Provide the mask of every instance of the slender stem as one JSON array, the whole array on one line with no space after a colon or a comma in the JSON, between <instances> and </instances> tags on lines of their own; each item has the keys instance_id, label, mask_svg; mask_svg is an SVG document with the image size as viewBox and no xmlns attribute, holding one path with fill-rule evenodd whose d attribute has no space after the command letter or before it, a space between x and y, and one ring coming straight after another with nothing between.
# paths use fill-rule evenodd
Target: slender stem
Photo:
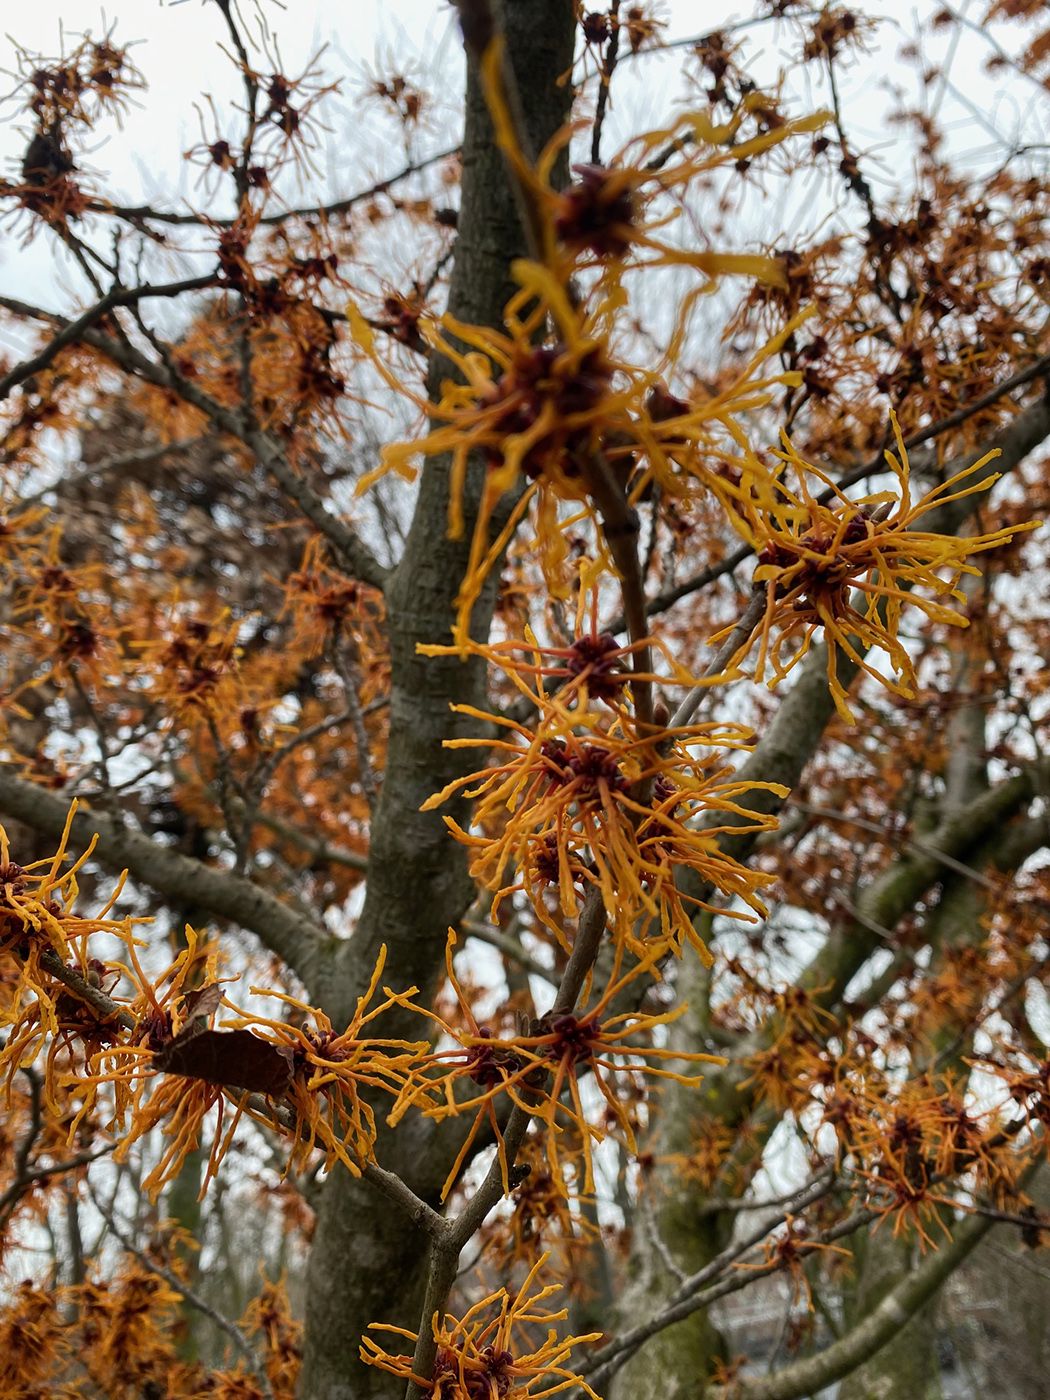
<instances>
[{"instance_id":1,"label":"slender stem","mask_svg":"<svg viewBox=\"0 0 1050 1400\"><path fill-rule=\"evenodd\" d=\"M601 157L601 139L605 116L608 104L612 76L618 62L621 27L618 18L621 0L612 0L609 12L609 18L611 29L603 61L592 136L590 158L592 163L599 164Z\"/></svg>"},{"instance_id":2,"label":"slender stem","mask_svg":"<svg viewBox=\"0 0 1050 1400\"><path fill-rule=\"evenodd\" d=\"M167 1285L193 1307L206 1316L233 1341L237 1349L244 1357L262 1392L269 1400L273 1400L273 1392L257 1355L241 1328L206 1301L173 1272L136 1247L117 1223L112 1213L89 1187L93 1203L122 1247L134 1256L147 1270L163 1280Z\"/></svg>"},{"instance_id":3,"label":"slender stem","mask_svg":"<svg viewBox=\"0 0 1050 1400\"><path fill-rule=\"evenodd\" d=\"M457 1276L460 1247L449 1242L432 1246L429 1263L427 1281L421 1321L412 1366L413 1374L421 1378L429 1378L433 1371L436 1354L436 1342L434 1338L434 1322L442 1313ZM411 1378L406 1388L405 1400L413 1400L424 1391Z\"/></svg>"},{"instance_id":4,"label":"slender stem","mask_svg":"<svg viewBox=\"0 0 1050 1400\"><path fill-rule=\"evenodd\" d=\"M765 592L760 586L752 595L747 607L730 634L710 663L704 675L705 682L719 677L728 663L751 636L766 607ZM693 687L684 698L671 718L670 725L672 729L686 725L694 718L704 698L711 694L711 686L705 683Z\"/></svg>"}]
</instances>

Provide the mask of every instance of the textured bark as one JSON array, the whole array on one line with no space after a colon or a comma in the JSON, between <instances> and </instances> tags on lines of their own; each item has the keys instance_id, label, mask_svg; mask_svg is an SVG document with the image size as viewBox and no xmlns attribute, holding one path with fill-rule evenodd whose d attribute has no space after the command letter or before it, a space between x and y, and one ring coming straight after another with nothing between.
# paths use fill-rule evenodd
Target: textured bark
<instances>
[{"instance_id":1,"label":"textured bark","mask_svg":"<svg viewBox=\"0 0 1050 1400\"><path fill-rule=\"evenodd\" d=\"M936 1297L893 1337L892 1346L885 1346L868 1362L846 1377L838 1393L838 1400L942 1400L938 1343L938 1321ZM900 1260L886 1270L886 1282L899 1279L908 1262ZM878 1302L878 1294L866 1291L864 1296Z\"/></svg>"},{"instance_id":2,"label":"textured bark","mask_svg":"<svg viewBox=\"0 0 1050 1400\"><path fill-rule=\"evenodd\" d=\"M988 1236L950 1283L942 1312L945 1332L952 1342L957 1371L971 1383L973 1395L995 1400L1046 1400L1050 1361L1050 1285L1042 1254L1031 1250L1014 1231L998 1231ZM1050 1214L1050 1164L1042 1163L1026 1190L1037 1210Z\"/></svg>"},{"instance_id":3,"label":"textured bark","mask_svg":"<svg viewBox=\"0 0 1050 1400\"><path fill-rule=\"evenodd\" d=\"M392 699L388 764L372 830L366 901L359 927L343 955L328 1001L334 1020L349 1013L382 944L387 945L396 982L432 989L441 968L447 927L459 921L474 896L463 851L450 839L440 814L419 811L424 799L465 770L471 755L441 747L443 739L470 732L470 724L449 713L450 702L485 703L484 672L479 663L418 657L418 642L448 642L457 593L467 568L471 511L479 486L477 472L468 483L466 539L447 539L448 463L437 459L426 465L402 562L385 582L392 658ZM425 1241L369 1187L339 1170L326 1183L309 1265L302 1395L310 1400L374 1400L400 1394L401 1385L357 1360L360 1335L373 1319L414 1327L419 1321ZM511 289L509 263L526 252L519 216L474 75L468 78L461 209L450 299L451 313L468 322L497 325ZM568 118L572 86L557 81L571 66L575 24L571 0L512 0L503 7L504 27L530 143L538 150ZM433 1204L449 1164L448 1136L420 1122L406 1123L379 1143L378 1158ZM495 577L474 611L473 631L480 638L488 634L495 594ZM450 368L436 363L430 367L433 390ZM444 810L465 819L452 803Z\"/></svg>"},{"instance_id":4,"label":"textured bark","mask_svg":"<svg viewBox=\"0 0 1050 1400\"><path fill-rule=\"evenodd\" d=\"M176 907L192 905L214 916L224 917L256 934L266 947L278 955L312 989L325 982L336 942L327 930L252 881L213 867L168 847L100 812L81 807L72 824L72 843L82 848L97 834L94 856L104 868L119 871L126 868L137 882L165 896ZM0 813L18 819L37 832L58 840L70 811L67 797L0 771Z\"/></svg>"}]
</instances>

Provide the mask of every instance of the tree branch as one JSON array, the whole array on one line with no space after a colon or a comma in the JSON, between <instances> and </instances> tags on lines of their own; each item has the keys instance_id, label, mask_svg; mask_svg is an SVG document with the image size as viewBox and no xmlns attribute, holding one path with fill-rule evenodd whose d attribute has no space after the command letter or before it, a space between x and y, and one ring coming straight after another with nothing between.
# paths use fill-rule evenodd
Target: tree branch
<instances>
[{"instance_id":1,"label":"tree branch","mask_svg":"<svg viewBox=\"0 0 1050 1400\"><path fill-rule=\"evenodd\" d=\"M262 215L259 220L260 226L276 226L296 218L332 218L347 213L356 206L386 192L396 184L412 175L459 154L459 146L448 148L408 164L391 176L382 179L348 196L328 202L290 207L282 211ZM158 209L149 205L123 206L96 199L87 206L90 212L124 220L138 227L150 222L176 226L210 228L225 228L236 223L236 216L220 217L214 215Z\"/></svg>"},{"instance_id":2,"label":"tree branch","mask_svg":"<svg viewBox=\"0 0 1050 1400\"><path fill-rule=\"evenodd\" d=\"M730 1390L720 1387L711 1391L711 1400L791 1400L814 1394L854 1370L888 1343L935 1293L982 1239L995 1222L976 1215L958 1226L951 1242L932 1252L909 1274L905 1276L859 1324L817 1355L795 1361L770 1377L738 1380Z\"/></svg>"},{"instance_id":3,"label":"tree branch","mask_svg":"<svg viewBox=\"0 0 1050 1400\"><path fill-rule=\"evenodd\" d=\"M0 305L19 314L29 313L36 319L46 319L61 325L62 329L34 356L20 363L0 379L0 402L4 401L13 389L49 365L63 349L83 338L86 331L116 308L132 305L149 298L170 298L217 285L218 273L213 273L166 284L146 285L134 288L116 287L72 321L38 312L8 298L0 298Z\"/></svg>"},{"instance_id":4,"label":"tree branch","mask_svg":"<svg viewBox=\"0 0 1050 1400\"><path fill-rule=\"evenodd\" d=\"M112 871L126 868L135 880L176 902L192 903L253 932L267 948L283 959L315 997L323 999L328 971L333 960L335 940L322 925L316 924L249 880L215 868L169 848L101 813L81 811L73 818L73 838L86 844L95 833L98 837L93 857ZM40 834L58 839L64 827L70 806L66 799L0 769L0 811L18 820Z\"/></svg>"}]
</instances>

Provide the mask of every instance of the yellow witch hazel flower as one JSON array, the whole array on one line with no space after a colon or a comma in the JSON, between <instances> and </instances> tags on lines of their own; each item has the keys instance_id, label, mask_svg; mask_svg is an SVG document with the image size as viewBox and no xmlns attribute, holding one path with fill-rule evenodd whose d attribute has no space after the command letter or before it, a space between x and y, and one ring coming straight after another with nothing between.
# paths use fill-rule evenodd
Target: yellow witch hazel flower
<instances>
[{"instance_id":1,"label":"yellow witch hazel flower","mask_svg":"<svg viewBox=\"0 0 1050 1400\"><path fill-rule=\"evenodd\" d=\"M554 192L548 182L556 155L571 133L561 133L533 167L521 153L499 80L498 44L484 60L483 80L497 135L529 213L534 257L515 262L510 271L518 289L506 306L501 330L468 325L449 315L419 321L420 335L459 375L444 381L437 403L416 402L436 425L423 440L387 447L378 469L360 482L359 491L388 471L414 478L413 459L450 455L449 533L456 538L465 530L464 494L469 460L481 458L486 474L475 516L468 572L461 590L454 636L459 647L468 647L470 614L488 574L530 507L547 584L557 596L567 596L565 532L588 518L602 531L611 499L632 505L655 479L666 492L684 496L703 488L725 499L736 487L711 466L719 431L746 450L738 416L770 402L774 388L798 382L796 371L763 375L762 368L799 324L794 320L756 354L726 390L687 401L668 392L662 378L679 357L695 302L723 275L746 275L774 285L784 283L784 270L777 258L684 250L655 236L674 214L645 222L648 201L686 187L693 178L743 154L755 154L824 121L823 114L732 144L749 112L748 106L722 128L697 115L646 139L632 153L633 162L599 174L589 166L565 193ZM637 255L639 266L689 267L702 275L697 287L680 301L668 351L656 365L639 366L613 351L618 329L628 318L629 297L624 275ZM403 394L404 387L378 357L371 328L353 304L346 311L353 336L389 384ZM652 150L667 143L699 150L660 169L651 162ZM494 539L489 536L496 504L520 488L509 517ZM601 276L576 278L599 265Z\"/></svg>"},{"instance_id":2,"label":"yellow witch hazel flower","mask_svg":"<svg viewBox=\"0 0 1050 1400\"><path fill-rule=\"evenodd\" d=\"M96 918L83 918L71 912L79 891L76 875L91 857L98 836L93 837L84 851L64 870L73 823L79 804L75 799L70 806L62 836L54 856L23 867L11 859L7 832L0 826L0 951L17 951L25 966L35 965L36 952L46 948L65 960L71 956L71 945L79 945L86 935L99 930L123 932L129 927L129 920L110 921L108 917L124 886L123 875L102 912Z\"/></svg>"},{"instance_id":3,"label":"yellow witch hazel flower","mask_svg":"<svg viewBox=\"0 0 1050 1400\"><path fill-rule=\"evenodd\" d=\"M535 1400L577 1388L592 1400L600 1398L567 1364L572 1350L598 1340L600 1333L559 1338L555 1324L567 1318L567 1308L552 1312L544 1305L559 1286L540 1286L536 1280L550 1255L544 1254L513 1295L504 1287L476 1302L458 1320L449 1314L435 1314L431 1322L437 1351L431 1376L415 1375L411 1355L388 1352L374 1337L363 1338L361 1360L415 1385L421 1395L443 1400ZM389 1324L372 1323L370 1331L388 1333L414 1344L418 1334ZM537 1328L545 1330L544 1340L536 1342Z\"/></svg>"},{"instance_id":4,"label":"yellow witch hazel flower","mask_svg":"<svg viewBox=\"0 0 1050 1400\"><path fill-rule=\"evenodd\" d=\"M107 1038L103 1021L82 1004L65 996L62 984L55 976L57 963L99 985L107 967L89 956L89 939L97 932L109 933L131 949L135 941L133 928L145 920L135 917L110 918L124 887L125 874L118 879L108 900L96 916L83 916L74 911L79 894L78 874L92 854L98 837L93 837L80 855L74 858L68 848L79 803L73 800L54 856L23 866L12 858L6 831L0 825L0 953L13 956L18 973L5 984L0 1007L0 1081L10 1096L12 1079L21 1066L31 1064L43 1045L47 1045L43 1086L44 1100L50 1110L60 1112L59 1058L76 1039Z\"/></svg>"},{"instance_id":5,"label":"yellow witch hazel flower","mask_svg":"<svg viewBox=\"0 0 1050 1400\"><path fill-rule=\"evenodd\" d=\"M998 478L997 473L969 480L999 454L996 449L915 500L911 496L909 460L897 418L891 417L898 452L886 451L886 462L896 481L896 488L853 500L846 497L823 471L802 459L785 437L779 470L770 473L744 472L744 487L730 518L759 555L753 582L765 595L765 609L756 627L738 651L737 661L761 638L754 676L761 680L768 665L773 687L807 654L817 630L823 628L828 645L829 682L839 715L849 724L854 720L836 669L838 649L876 680L902 696L914 695L917 683L912 658L899 638L900 616L906 604L920 609L934 622L966 627L967 617L940 599L964 600L957 583L962 575L980 573L968 557L1006 544L1019 531L1035 528L1039 522L1027 522L969 538L915 529L922 517L947 504L988 490ZM886 654L895 673L891 678L864 659L869 648ZM823 501L814 496L808 481L814 479L825 488ZM791 467L799 484L793 489L784 478Z\"/></svg>"},{"instance_id":6,"label":"yellow witch hazel flower","mask_svg":"<svg viewBox=\"0 0 1050 1400\"><path fill-rule=\"evenodd\" d=\"M751 734L731 724L701 724L662 732L659 741L620 706L601 711L567 704L560 692L545 697L542 715L533 727L464 706L453 708L500 727L506 737L447 739L446 746L486 748L493 762L452 782L423 805L434 809L458 792L475 801L472 832L445 816L453 835L472 850L471 875L494 892L494 916L505 897L522 890L540 921L565 945L564 920L578 917L582 894L591 886L599 887L617 938L639 955L681 950L688 940L708 963L711 957L694 930L691 914L712 907L704 897L684 894L674 870L691 869L702 885L762 916L766 911L756 892L769 878L736 862L720 850L717 837L727 828L763 831L776 821L741 805L743 794L762 787L786 796L779 785L738 782L723 758L725 751L747 749ZM721 911L744 919L749 915L732 907Z\"/></svg>"}]
</instances>

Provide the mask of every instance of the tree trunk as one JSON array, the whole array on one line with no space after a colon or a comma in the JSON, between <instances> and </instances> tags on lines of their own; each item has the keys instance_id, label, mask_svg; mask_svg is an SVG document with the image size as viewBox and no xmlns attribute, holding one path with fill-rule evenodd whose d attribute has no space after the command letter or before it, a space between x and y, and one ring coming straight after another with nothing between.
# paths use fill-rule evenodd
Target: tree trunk
<instances>
[{"instance_id":1,"label":"tree trunk","mask_svg":"<svg viewBox=\"0 0 1050 1400\"><path fill-rule=\"evenodd\" d=\"M373 826L365 908L327 998L334 1020L349 1016L382 944L387 944L399 986L414 983L431 992L442 969L447 927L458 922L474 896L463 849L450 839L440 814L418 810L426 798L466 769L463 752L441 747L444 739L469 732L469 722L449 713L450 702L485 703L484 671L480 663L418 657L418 642L448 643L460 584L466 572L472 513L480 487L480 468L475 468L465 501L466 537L447 539L448 461L435 458L425 466L404 556L386 590L392 661L392 690L388 764ZM304 1361L299 1391L305 1400L381 1400L401 1394L402 1385L358 1360L359 1339L373 1320L414 1327L419 1323L426 1241L370 1186L337 1169L325 1185L308 1270ZM526 251L517 209L478 84L472 72L468 75L461 206L450 301L452 315L475 324L499 325L510 291L509 264ZM499 9L532 149L539 150L568 119L572 88L565 78L572 65L575 19L572 0L509 0ZM376 1157L434 1205L449 1163L448 1136L424 1121L406 1122L379 1140ZM496 594L495 572L472 618L474 635L487 637ZM450 368L434 363L430 378L433 389Z\"/></svg>"}]
</instances>

